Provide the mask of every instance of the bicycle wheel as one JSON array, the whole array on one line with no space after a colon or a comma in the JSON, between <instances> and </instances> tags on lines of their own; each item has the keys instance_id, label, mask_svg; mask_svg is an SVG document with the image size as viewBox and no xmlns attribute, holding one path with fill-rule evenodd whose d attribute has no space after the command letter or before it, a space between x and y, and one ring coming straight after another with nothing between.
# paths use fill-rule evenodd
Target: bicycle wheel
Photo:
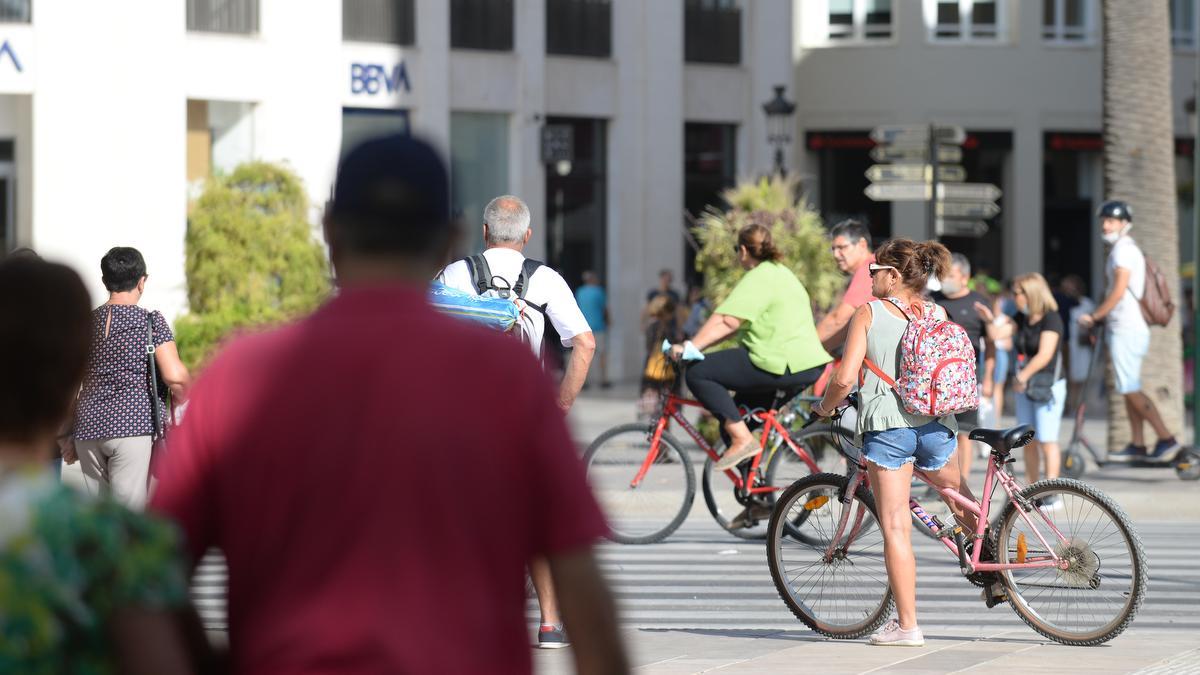
<instances>
[{"instance_id":1,"label":"bicycle wheel","mask_svg":"<svg viewBox=\"0 0 1200 675\"><path fill-rule=\"evenodd\" d=\"M1194 449L1185 449L1175 460L1174 465L1177 475L1182 480L1196 480L1200 479L1200 452Z\"/></svg>"},{"instance_id":2,"label":"bicycle wheel","mask_svg":"<svg viewBox=\"0 0 1200 675\"><path fill-rule=\"evenodd\" d=\"M1086 484L1066 478L1037 482L1020 492L1031 504L1045 504L1048 497L1058 500L1054 507L1040 506L1026 512L1010 502L1000 517L995 549L999 563L1008 563L1035 560L1049 556L1046 544L1059 556L1070 560L1069 568L1036 568L1007 570L999 574L1009 590L1009 601L1017 615L1037 632L1064 645L1099 645L1119 635L1132 621L1144 597L1147 567L1141 543L1124 512L1105 494Z\"/></svg>"},{"instance_id":3,"label":"bicycle wheel","mask_svg":"<svg viewBox=\"0 0 1200 675\"><path fill-rule=\"evenodd\" d=\"M775 500L774 493L763 493L743 502L739 500L734 483L721 471L714 470L712 458L707 458L702 469L702 490L707 508L716 522L729 533L740 538L751 540L760 540L766 537L768 519ZM752 508L747 527L732 527L732 521L748 507Z\"/></svg>"},{"instance_id":4,"label":"bicycle wheel","mask_svg":"<svg viewBox=\"0 0 1200 675\"><path fill-rule=\"evenodd\" d=\"M611 540L627 544L642 544L660 541L678 528L686 518L695 495L695 478L690 460L677 441L665 432L661 437L657 454L639 483L633 484L649 455L654 426L642 424L627 424L610 429L599 436L587 449L584 456L588 481L608 520Z\"/></svg>"},{"instance_id":5,"label":"bicycle wheel","mask_svg":"<svg viewBox=\"0 0 1200 675\"><path fill-rule=\"evenodd\" d=\"M847 477L833 474L817 474L798 480L780 495L769 525L767 545L768 563L778 593L793 614L814 631L833 638L858 638L875 630L887 619L894 605L884 562L883 539L878 525L874 500L869 491L860 488L849 504L843 507L840 499L847 489ZM844 533L834 542L843 508L851 509ZM791 529L801 529L805 533L802 539L787 533ZM851 530L857 530L854 538L846 545Z\"/></svg>"},{"instance_id":6,"label":"bicycle wheel","mask_svg":"<svg viewBox=\"0 0 1200 675\"><path fill-rule=\"evenodd\" d=\"M1061 463L1061 472L1064 477L1072 479L1078 479L1085 473L1086 467L1086 462L1081 454L1072 446L1063 453Z\"/></svg>"}]
</instances>

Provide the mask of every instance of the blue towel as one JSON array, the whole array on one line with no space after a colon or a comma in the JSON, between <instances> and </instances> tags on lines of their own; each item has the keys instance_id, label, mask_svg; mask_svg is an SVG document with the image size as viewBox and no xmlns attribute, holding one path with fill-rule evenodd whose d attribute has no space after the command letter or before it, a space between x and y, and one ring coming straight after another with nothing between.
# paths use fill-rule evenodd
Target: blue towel
<instances>
[{"instance_id":1,"label":"blue towel","mask_svg":"<svg viewBox=\"0 0 1200 675\"><path fill-rule=\"evenodd\" d=\"M502 332L510 331L520 317L520 311L515 303L510 299L483 296L450 288L439 282L432 282L429 292L429 301L434 308L443 313L472 321Z\"/></svg>"}]
</instances>

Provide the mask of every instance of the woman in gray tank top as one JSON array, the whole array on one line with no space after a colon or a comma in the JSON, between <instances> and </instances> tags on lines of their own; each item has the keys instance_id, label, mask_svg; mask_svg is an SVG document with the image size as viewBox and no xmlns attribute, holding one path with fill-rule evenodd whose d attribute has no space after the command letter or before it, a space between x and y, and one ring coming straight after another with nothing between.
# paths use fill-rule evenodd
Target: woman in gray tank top
<instances>
[{"instance_id":1,"label":"woman in gray tank top","mask_svg":"<svg viewBox=\"0 0 1200 675\"><path fill-rule=\"evenodd\" d=\"M856 435L861 442L879 514L889 580L899 616L870 637L871 645L920 646L925 642L916 620L915 594L916 574L911 538L910 486L914 464L940 488L952 488L969 499L974 499L954 459L957 426L953 416L934 418L907 413L897 392L871 369L866 369L860 389L860 405ZM944 317L944 309L925 304L922 294L930 275L944 276L950 268L950 253L940 243L893 239L876 250L876 262L871 264L872 294L879 299L857 309L848 329L843 359L823 397L813 411L826 417L856 387L866 358L895 382L898 378L901 339L908 321L900 305L919 313L931 306ZM975 517L950 500L945 500L966 530L975 531Z\"/></svg>"}]
</instances>

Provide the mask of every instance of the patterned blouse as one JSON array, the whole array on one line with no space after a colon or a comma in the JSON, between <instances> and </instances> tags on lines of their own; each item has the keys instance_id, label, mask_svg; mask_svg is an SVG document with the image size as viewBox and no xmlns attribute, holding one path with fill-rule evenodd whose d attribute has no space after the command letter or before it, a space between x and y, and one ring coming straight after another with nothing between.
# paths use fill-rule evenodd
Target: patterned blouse
<instances>
[{"instance_id":1,"label":"patterned blouse","mask_svg":"<svg viewBox=\"0 0 1200 675\"><path fill-rule=\"evenodd\" d=\"M76 411L74 437L79 440L133 437L151 435L153 426L151 410L147 352L148 338L146 316L150 315L153 325L153 338L155 347L174 340L171 329L160 312L150 312L135 305L106 305L93 310L92 347ZM166 391L160 386L157 391L161 419L165 419Z\"/></svg>"},{"instance_id":2,"label":"patterned blouse","mask_svg":"<svg viewBox=\"0 0 1200 675\"><path fill-rule=\"evenodd\" d=\"M107 498L91 498L62 485L47 468L0 470L0 609L0 673L39 675L74 673L94 675L116 672L107 620L119 608L174 609L185 607L188 599L179 535L168 522L130 511Z\"/></svg>"}]
</instances>

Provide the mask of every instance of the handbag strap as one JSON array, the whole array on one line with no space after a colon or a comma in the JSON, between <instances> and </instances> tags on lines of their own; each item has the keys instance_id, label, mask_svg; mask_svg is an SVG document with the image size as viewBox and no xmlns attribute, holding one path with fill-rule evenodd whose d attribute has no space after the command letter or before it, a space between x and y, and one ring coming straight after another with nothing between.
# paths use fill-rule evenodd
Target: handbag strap
<instances>
[{"instance_id":1,"label":"handbag strap","mask_svg":"<svg viewBox=\"0 0 1200 675\"><path fill-rule=\"evenodd\" d=\"M146 347L148 366L150 401L153 427L151 436L156 439L162 436L162 424L157 391L158 378L155 357L155 350L152 313L147 310L146 315L148 341Z\"/></svg>"}]
</instances>

